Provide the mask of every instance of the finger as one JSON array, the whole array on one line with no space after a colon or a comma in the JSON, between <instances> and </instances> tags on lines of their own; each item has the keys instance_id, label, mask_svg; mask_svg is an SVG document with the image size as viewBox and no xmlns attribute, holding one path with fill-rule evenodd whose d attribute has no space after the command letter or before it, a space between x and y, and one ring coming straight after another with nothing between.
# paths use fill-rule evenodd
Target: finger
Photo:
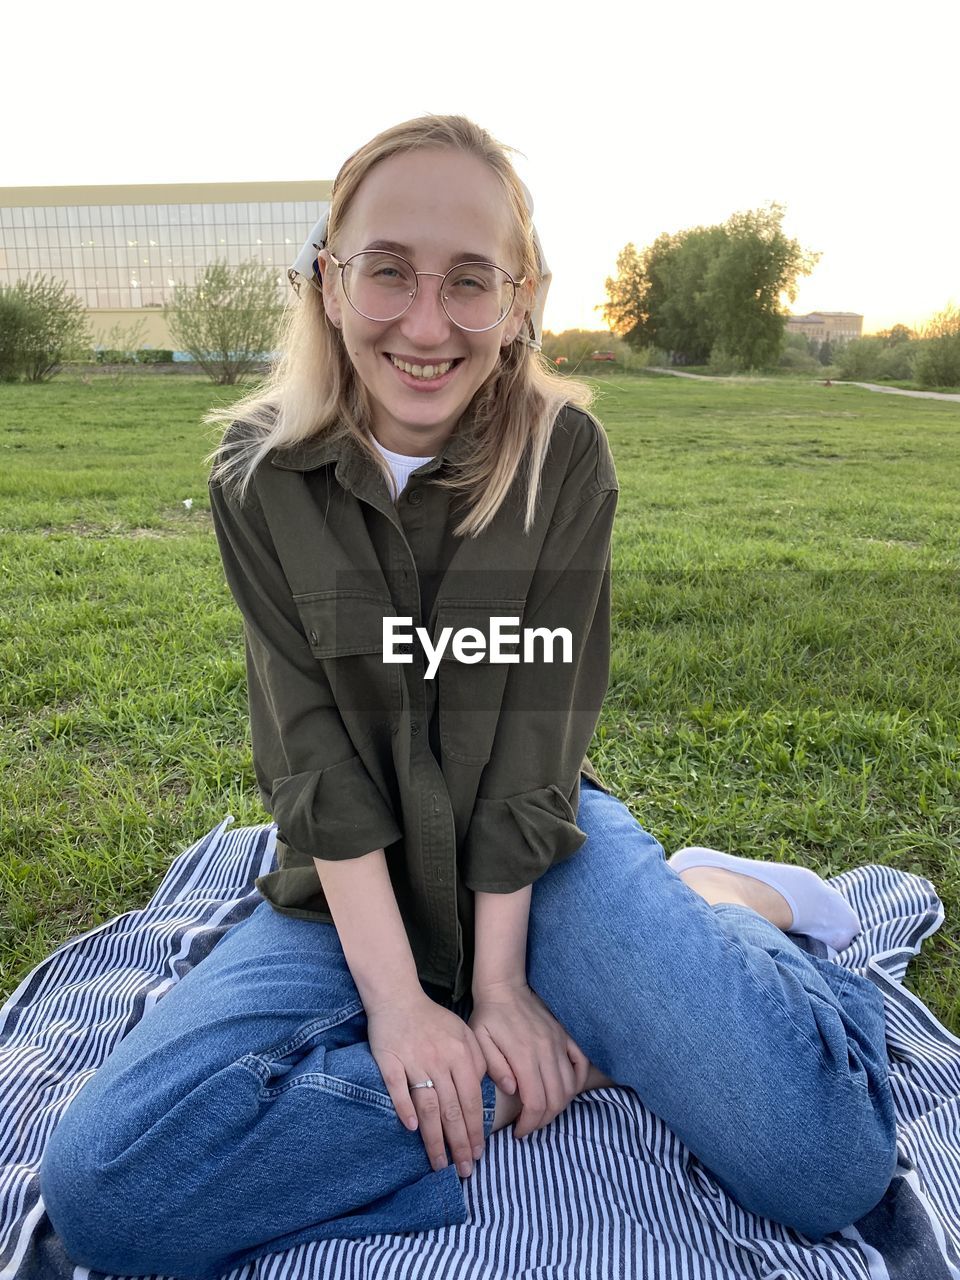
<instances>
[{"instance_id":1,"label":"finger","mask_svg":"<svg viewBox=\"0 0 960 1280\"><path fill-rule=\"evenodd\" d=\"M480 1092L480 1114L481 1130L479 1142L474 1145L474 1157L478 1158L482 1155L486 1140L483 1131L483 1078L487 1073L487 1065L483 1054L478 1044L474 1040L474 1069L476 1074L477 1086Z\"/></svg>"},{"instance_id":2,"label":"finger","mask_svg":"<svg viewBox=\"0 0 960 1280\"><path fill-rule=\"evenodd\" d=\"M484 1143L483 1114L483 1100L480 1082L469 1067L453 1071L454 1084L457 1090L463 1115L466 1140L465 1148L461 1152L452 1147L455 1162L459 1165L464 1160L469 1162L480 1157Z\"/></svg>"},{"instance_id":3,"label":"finger","mask_svg":"<svg viewBox=\"0 0 960 1280\"><path fill-rule=\"evenodd\" d=\"M447 1074L438 1084L437 1090L439 1098L443 1135L451 1153L454 1162L462 1176L468 1176L472 1162L472 1143L468 1134L466 1116L457 1085L452 1074ZM459 1078L463 1079L463 1067L457 1067ZM479 1091L479 1083L473 1078L473 1088Z\"/></svg>"},{"instance_id":4,"label":"finger","mask_svg":"<svg viewBox=\"0 0 960 1280\"><path fill-rule=\"evenodd\" d=\"M545 1127L564 1111L574 1095L574 1075L572 1067L564 1052L558 1056L550 1056L540 1061L541 1075L544 1082L546 1101L545 1113L538 1127Z\"/></svg>"},{"instance_id":5,"label":"finger","mask_svg":"<svg viewBox=\"0 0 960 1280\"><path fill-rule=\"evenodd\" d=\"M561 1090L562 1104L560 1110L564 1111L579 1091L577 1075L573 1065L564 1050L558 1059L558 1068L561 1084Z\"/></svg>"},{"instance_id":6,"label":"finger","mask_svg":"<svg viewBox=\"0 0 960 1280\"><path fill-rule=\"evenodd\" d=\"M522 1106L520 1114L514 1126L514 1135L519 1138L524 1137L539 1127L546 1108L546 1094L539 1065L535 1060L515 1069Z\"/></svg>"},{"instance_id":7,"label":"finger","mask_svg":"<svg viewBox=\"0 0 960 1280\"><path fill-rule=\"evenodd\" d=\"M471 1030L469 1041L469 1047L475 1070L477 1074L478 1080L482 1080L483 1075L487 1073L488 1065L483 1051L475 1034Z\"/></svg>"},{"instance_id":8,"label":"finger","mask_svg":"<svg viewBox=\"0 0 960 1280\"><path fill-rule=\"evenodd\" d=\"M409 1130L417 1130L419 1120L407 1079L406 1073L400 1060L391 1056L383 1060L376 1058L377 1063L399 1119Z\"/></svg>"},{"instance_id":9,"label":"finger","mask_svg":"<svg viewBox=\"0 0 960 1280\"><path fill-rule=\"evenodd\" d=\"M572 1065L574 1070L577 1094L585 1090L590 1067L590 1059L571 1038L567 1043L567 1056Z\"/></svg>"},{"instance_id":10,"label":"finger","mask_svg":"<svg viewBox=\"0 0 960 1280\"><path fill-rule=\"evenodd\" d=\"M517 1090L517 1080L506 1058L485 1029L481 1028L477 1037L485 1057L487 1073L491 1076L504 1092L512 1094Z\"/></svg>"},{"instance_id":11,"label":"finger","mask_svg":"<svg viewBox=\"0 0 960 1280\"><path fill-rule=\"evenodd\" d=\"M441 1105L436 1084L434 1088L419 1088L412 1091L419 1120L419 1127L428 1158L434 1170L442 1169L447 1164L441 1115Z\"/></svg>"}]
</instances>

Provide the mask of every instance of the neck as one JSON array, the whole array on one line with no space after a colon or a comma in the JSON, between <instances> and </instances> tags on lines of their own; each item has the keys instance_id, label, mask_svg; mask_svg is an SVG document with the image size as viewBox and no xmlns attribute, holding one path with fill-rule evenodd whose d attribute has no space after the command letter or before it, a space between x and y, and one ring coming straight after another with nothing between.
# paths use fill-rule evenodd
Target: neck
<instances>
[{"instance_id":1,"label":"neck","mask_svg":"<svg viewBox=\"0 0 960 1280\"><path fill-rule=\"evenodd\" d=\"M401 455L415 457L433 457L440 452L453 433L453 429L448 427L415 429L394 425L373 424L372 434L383 447Z\"/></svg>"}]
</instances>

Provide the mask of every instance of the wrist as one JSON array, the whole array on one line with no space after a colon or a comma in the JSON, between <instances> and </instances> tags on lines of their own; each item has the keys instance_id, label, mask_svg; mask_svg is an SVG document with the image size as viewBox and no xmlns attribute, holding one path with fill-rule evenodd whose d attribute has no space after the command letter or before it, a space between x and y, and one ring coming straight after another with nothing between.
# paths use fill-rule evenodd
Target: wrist
<instances>
[{"instance_id":1,"label":"wrist","mask_svg":"<svg viewBox=\"0 0 960 1280\"><path fill-rule=\"evenodd\" d=\"M389 979L384 979L383 974L378 974L374 980L367 979L364 984L357 983L357 989L367 1014L377 1009L383 1009L388 1006L393 1010L402 1005L416 1004L418 1000L429 1000L429 997L420 985L420 979L412 965L410 970L406 970L401 974L390 974Z\"/></svg>"},{"instance_id":2,"label":"wrist","mask_svg":"<svg viewBox=\"0 0 960 1280\"><path fill-rule=\"evenodd\" d=\"M489 978L474 978L471 987L471 994L475 1004L482 998L501 998L527 989L528 985L525 973L519 972L515 974Z\"/></svg>"}]
</instances>

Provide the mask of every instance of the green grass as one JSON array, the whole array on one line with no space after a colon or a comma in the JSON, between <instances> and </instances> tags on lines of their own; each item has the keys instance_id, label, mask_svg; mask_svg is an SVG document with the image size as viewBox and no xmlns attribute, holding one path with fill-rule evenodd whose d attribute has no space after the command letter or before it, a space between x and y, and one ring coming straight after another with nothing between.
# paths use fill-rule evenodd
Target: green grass
<instances>
[{"instance_id":1,"label":"green grass","mask_svg":"<svg viewBox=\"0 0 960 1280\"><path fill-rule=\"evenodd\" d=\"M693 842L812 866L828 876L864 863L887 863L930 878L946 906L946 923L910 967L907 983L954 1033L960 1033L960 742L960 593L956 494L960 477L960 406L787 380L730 382L616 375L599 376L596 412L609 430L622 487L615 537L614 642L610 688L593 754L605 777L668 850ZM239 394L199 379L133 378L0 387L0 694L2 791L0 795L0 997L60 942L123 911L144 905L176 854L231 811L239 824L263 822L248 746L241 622L223 579L207 506L203 410Z\"/></svg>"}]
</instances>

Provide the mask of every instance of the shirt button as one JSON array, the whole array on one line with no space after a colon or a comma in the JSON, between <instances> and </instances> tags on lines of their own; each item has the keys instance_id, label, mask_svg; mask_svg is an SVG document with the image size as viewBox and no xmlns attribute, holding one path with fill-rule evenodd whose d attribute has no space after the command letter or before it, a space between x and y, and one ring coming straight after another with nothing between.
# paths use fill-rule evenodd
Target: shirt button
<instances>
[{"instance_id":1,"label":"shirt button","mask_svg":"<svg viewBox=\"0 0 960 1280\"><path fill-rule=\"evenodd\" d=\"M408 492L408 502L412 505L419 505L422 501L422 491L419 489L414 489Z\"/></svg>"},{"instance_id":2,"label":"shirt button","mask_svg":"<svg viewBox=\"0 0 960 1280\"><path fill-rule=\"evenodd\" d=\"M318 636L315 630L310 630L310 642L315 645L318 644Z\"/></svg>"},{"instance_id":3,"label":"shirt button","mask_svg":"<svg viewBox=\"0 0 960 1280\"><path fill-rule=\"evenodd\" d=\"M418 735L421 727L419 722L415 720L411 722L411 732L413 736Z\"/></svg>"}]
</instances>

